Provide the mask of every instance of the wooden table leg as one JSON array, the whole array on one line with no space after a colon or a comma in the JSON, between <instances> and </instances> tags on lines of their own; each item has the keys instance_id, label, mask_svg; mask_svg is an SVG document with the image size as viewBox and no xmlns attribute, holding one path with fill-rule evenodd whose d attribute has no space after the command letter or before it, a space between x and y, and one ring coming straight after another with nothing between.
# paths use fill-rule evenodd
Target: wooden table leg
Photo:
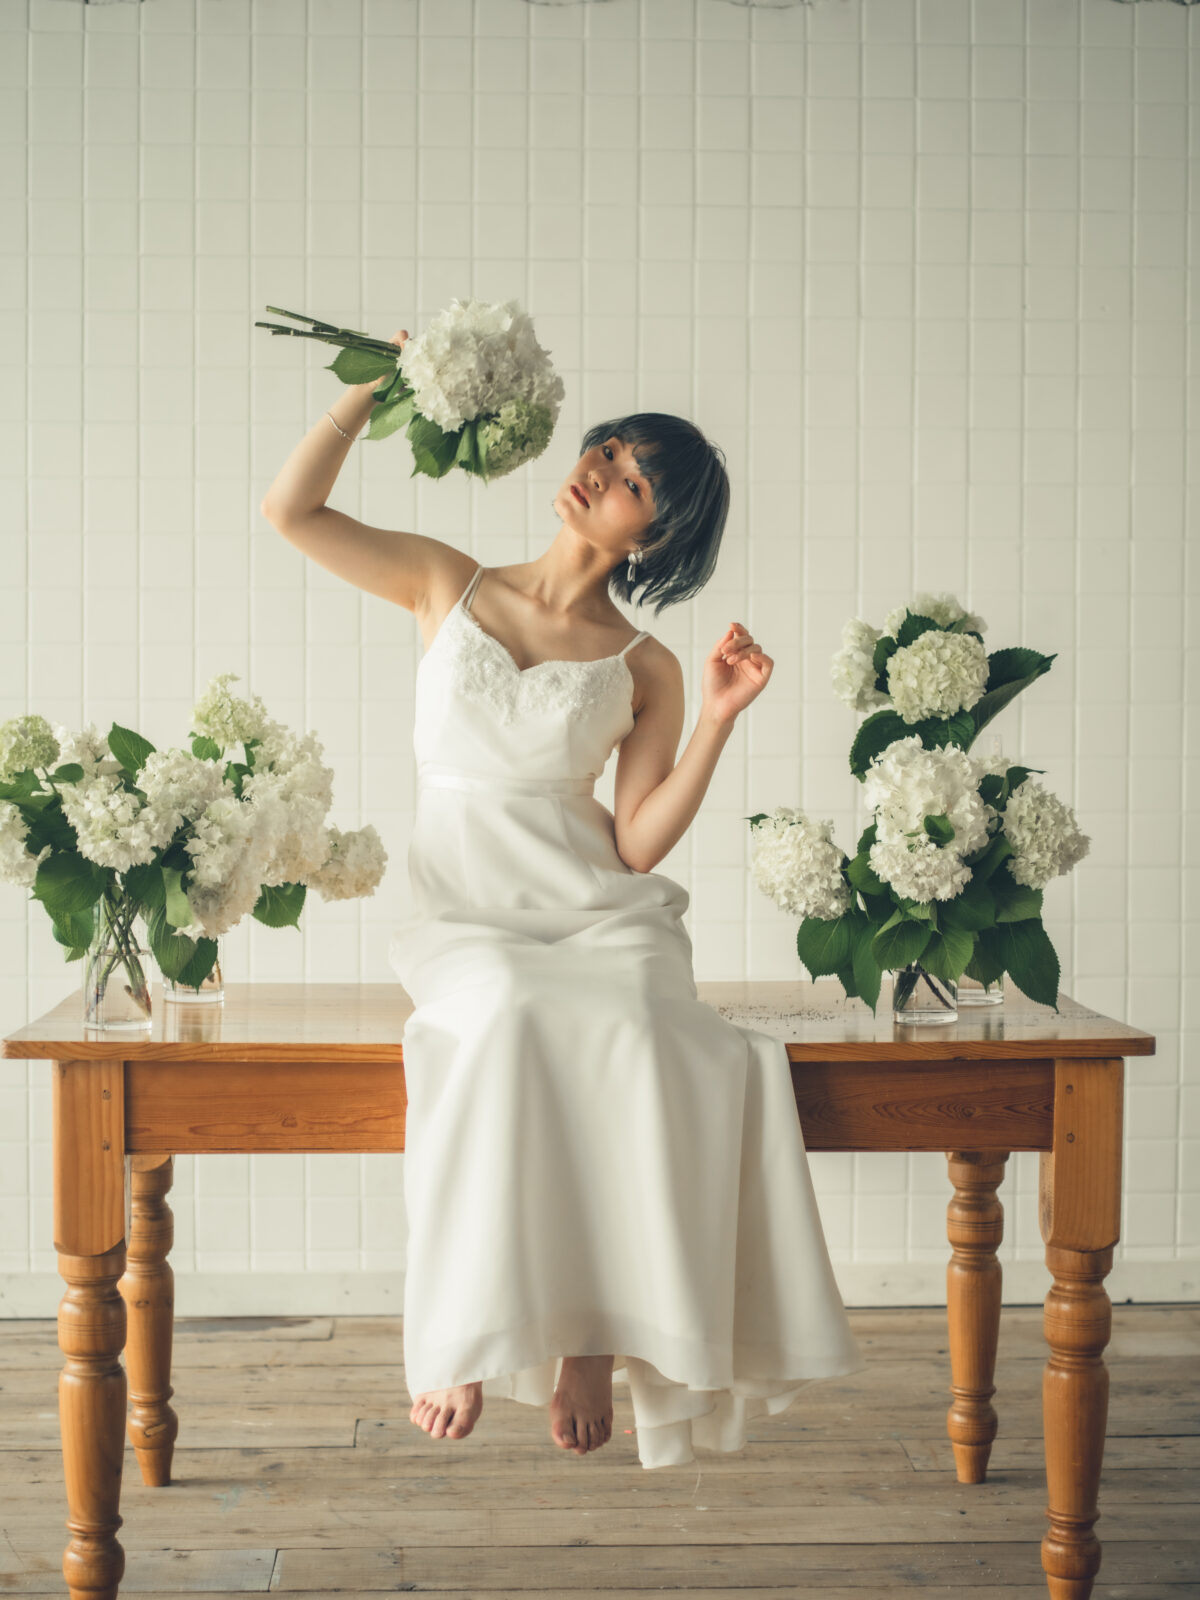
<instances>
[{"instance_id":1,"label":"wooden table leg","mask_svg":"<svg viewBox=\"0 0 1200 1600\"><path fill-rule=\"evenodd\" d=\"M983 1483L997 1427L997 1415L991 1401L1000 1322L1002 1269L995 1253L1003 1237L1003 1205L995 1193L1005 1174L1008 1152L946 1152L955 1193L948 1207L948 1235L953 1251L947 1269L947 1301L953 1399L947 1415L947 1431L953 1447L958 1482Z\"/></svg>"},{"instance_id":2,"label":"wooden table leg","mask_svg":"<svg viewBox=\"0 0 1200 1600\"><path fill-rule=\"evenodd\" d=\"M173 1241L173 1214L165 1196L173 1183L173 1155L141 1154L131 1157L131 1224L126 1271L118 1286L127 1306L129 1323L126 1356L131 1404L127 1433L136 1453L144 1484L155 1487L169 1485L179 1418L168 1402L174 1391L170 1381L173 1332L173 1270L167 1258Z\"/></svg>"},{"instance_id":3,"label":"wooden table leg","mask_svg":"<svg viewBox=\"0 0 1200 1600\"><path fill-rule=\"evenodd\" d=\"M126 1335L126 1308L117 1286L125 1267L125 1203L123 1063L109 1061L55 1062L53 1073L53 1147L54 1231L59 1270L67 1285L58 1313L58 1342L67 1359L59 1379L59 1409L70 1540L63 1555L63 1574L72 1600L115 1600L124 1570L124 1552L117 1538L127 1399L126 1375L119 1359Z\"/></svg>"},{"instance_id":4,"label":"wooden table leg","mask_svg":"<svg viewBox=\"0 0 1200 1600\"><path fill-rule=\"evenodd\" d=\"M1107 1415L1109 1379L1102 1355L1111 1333L1111 1303L1103 1285L1119 1234L1121 1198L1123 1059L1055 1062L1054 1148L1040 1157L1040 1223L1053 1283L1045 1301L1044 1330L1051 1352L1044 1372L1043 1401L1049 1528L1042 1542L1042 1559L1051 1600L1089 1600L1101 1561L1101 1546L1094 1533Z\"/></svg>"}]
</instances>

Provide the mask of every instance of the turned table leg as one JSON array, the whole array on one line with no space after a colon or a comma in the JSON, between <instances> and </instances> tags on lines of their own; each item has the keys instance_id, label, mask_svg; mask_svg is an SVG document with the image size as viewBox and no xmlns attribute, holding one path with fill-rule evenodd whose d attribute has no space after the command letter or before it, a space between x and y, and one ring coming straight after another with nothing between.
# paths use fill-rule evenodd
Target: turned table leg
<instances>
[{"instance_id":1,"label":"turned table leg","mask_svg":"<svg viewBox=\"0 0 1200 1600\"><path fill-rule=\"evenodd\" d=\"M1044 1371L1043 1404L1049 1528L1042 1542L1042 1558L1051 1600L1088 1600L1101 1562L1101 1546L1094 1532L1107 1416L1109 1380L1102 1354L1111 1333L1111 1303L1103 1285L1119 1235L1121 1191L1123 1060L1056 1061L1053 1150L1042 1154L1040 1166L1040 1223L1053 1284L1045 1300L1044 1331L1051 1352Z\"/></svg>"},{"instance_id":2,"label":"turned table leg","mask_svg":"<svg viewBox=\"0 0 1200 1600\"><path fill-rule=\"evenodd\" d=\"M997 1415L991 1401L1000 1322L1002 1269L995 1253L1003 1237L1003 1208L996 1191L1004 1176L1008 1152L946 1152L955 1193L948 1207L948 1238L953 1250L947 1269L947 1301L953 1399L947 1415L947 1428L955 1459L957 1480L964 1483L983 1483L997 1426Z\"/></svg>"},{"instance_id":3,"label":"turned table leg","mask_svg":"<svg viewBox=\"0 0 1200 1600\"><path fill-rule=\"evenodd\" d=\"M170 1381L173 1329L173 1271L167 1258L173 1241L173 1215L165 1196L173 1183L173 1156L148 1154L131 1156L131 1223L126 1272L118 1285L128 1310L128 1337L126 1356L131 1402L128 1431L146 1486L164 1486L170 1483L173 1451L178 1431L178 1418L168 1401L174 1392Z\"/></svg>"},{"instance_id":4,"label":"turned table leg","mask_svg":"<svg viewBox=\"0 0 1200 1600\"><path fill-rule=\"evenodd\" d=\"M54 1230L59 1270L67 1285L58 1313L58 1339L66 1360L59 1382L59 1411L70 1539L63 1556L63 1575L72 1600L115 1600L124 1570L124 1552L117 1538L127 1399L126 1377L120 1359L126 1333L126 1308L117 1286L125 1267L123 1063L108 1061L55 1062L53 1076L53 1148Z\"/></svg>"}]
</instances>

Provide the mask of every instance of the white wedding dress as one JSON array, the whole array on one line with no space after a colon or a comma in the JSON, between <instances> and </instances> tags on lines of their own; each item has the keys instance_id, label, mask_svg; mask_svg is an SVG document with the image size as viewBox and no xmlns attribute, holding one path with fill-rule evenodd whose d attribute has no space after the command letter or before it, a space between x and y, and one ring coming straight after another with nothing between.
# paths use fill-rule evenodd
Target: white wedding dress
<instances>
[{"instance_id":1,"label":"white wedding dress","mask_svg":"<svg viewBox=\"0 0 1200 1600\"><path fill-rule=\"evenodd\" d=\"M863 1367L834 1278L818 1214L783 1041L726 1020L696 997L690 938L681 920L690 895L666 875L631 871L616 851L613 815L592 792L613 750L634 726L628 656L642 632L618 654L594 661L544 661L525 670L469 613L481 566L418 665L414 733L419 789L408 860L416 914L395 932L390 960L415 1007L402 1033L408 1102L404 1183L409 1232L403 1327L406 1379L411 1395L482 1379L484 1395L548 1406L564 1355L614 1354L614 1380L629 1382L641 1464L654 1468L693 1461L693 1447L740 1450L750 1417L783 1411L806 1383Z\"/></svg>"}]
</instances>

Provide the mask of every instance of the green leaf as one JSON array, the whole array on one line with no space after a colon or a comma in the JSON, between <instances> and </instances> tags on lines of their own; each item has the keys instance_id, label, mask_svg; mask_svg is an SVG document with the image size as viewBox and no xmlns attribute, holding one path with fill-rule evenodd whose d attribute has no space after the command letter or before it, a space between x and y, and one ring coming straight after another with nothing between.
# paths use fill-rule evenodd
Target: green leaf
<instances>
[{"instance_id":1,"label":"green leaf","mask_svg":"<svg viewBox=\"0 0 1200 1600\"><path fill-rule=\"evenodd\" d=\"M156 864L143 864L127 869L122 878L126 891L139 906L148 910L165 907L165 892L162 872Z\"/></svg>"},{"instance_id":2,"label":"green leaf","mask_svg":"<svg viewBox=\"0 0 1200 1600\"><path fill-rule=\"evenodd\" d=\"M977 733L1016 697L1025 688L1049 669L1056 655L1045 656L1036 651L1015 647L994 652L989 658L989 676L985 693L970 710Z\"/></svg>"},{"instance_id":3,"label":"green leaf","mask_svg":"<svg viewBox=\"0 0 1200 1600\"><path fill-rule=\"evenodd\" d=\"M853 887L867 894L880 896L887 893L886 886L870 866L868 853L862 853L852 859L846 871L846 875Z\"/></svg>"},{"instance_id":4,"label":"green leaf","mask_svg":"<svg viewBox=\"0 0 1200 1600\"><path fill-rule=\"evenodd\" d=\"M895 741L909 736L914 730L894 711L884 709L873 714L862 723L857 732L850 751L850 768L852 773L861 780L865 775L871 760Z\"/></svg>"},{"instance_id":5,"label":"green leaf","mask_svg":"<svg viewBox=\"0 0 1200 1600\"><path fill-rule=\"evenodd\" d=\"M1005 776L994 773L984 775L977 788L981 798L985 803L998 809L1002 808L1007 798L1008 784Z\"/></svg>"},{"instance_id":6,"label":"green leaf","mask_svg":"<svg viewBox=\"0 0 1200 1600\"><path fill-rule=\"evenodd\" d=\"M944 927L931 938L920 958L922 964L930 973L947 981L956 981L971 959L974 951L975 937L973 933L957 927Z\"/></svg>"},{"instance_id":7,"label":"green leaf","mask_svg":"<svg viewBox=\"0 0 1200 1600\"><path fill-rule=\"evenodd\" d=\"M1021 922L1001 924L996 930L998 948L1002 952L1006 969L1023 992L1036 1002L1052 1006L1056 1011L1060 966L1055 950L1039 918Z\"/></svg>"},{"instance_id":8,"label":"green leaf","mask_svg":"<svg viewBox=\"0 0 1200 1600\"><path fill-rule=\"evenodd\" d=\"M1012 878L1009 868L1005 863L992 879L992 887L996 900L996 923L1014 923L1042 917L1043 892L1018 883Z\"/></svg>"},{"instance_id":9,"label":"green leaf","mask_svg":"<svg viewBox=\"0 0 1200 1600\"><path fill-rule=\"evenodd\" d=\"M939 918L942 928L953 927L973 932L994 926L995 921L995 897L990 886L986 881L972 877L956 897L939 902Z\"/></svg>"},{"instance_id":10,"label":"green leaf","mask_svg":"<svg viewBox=\"0 0 1200 1600\"><path fill-rule=\"evenodd\" d=\"M988 693L1011 683L1028 681L1049 671L1055 655L1047 656L1032 649L1021 647L1011 647L995 651L988 656L989 672L986 688Z\"/></svg>"},{"instance_id":11,"label":"green leaf","mask_svg":"<svg viewBox=\"0 0 1200 1600\"><path fill-rule=\"evenodd\" d=\"M908 611L898 630L896 638L899 647L906 647L914 643L917 638L930 631L940 631L939 624L933 619Z\"/></svg>"},{"instance_id":12,"label":"green leaf","mask_svg":"<svg viewBox=\"0 0 1200 1600\"><path fill-rule=\"evenodd\" d=\"M852 963L843 964L837 971L836 976L841 984L847 998L853 998L858 997L858 988Z\"/></svg>"},{"instance_id":13,"label":"green leaf","mask_svg":"<svg viewBox=\"0 0 1200 1600\"><path fill-rule=\"evenodd\" d=\"M1002 976L1005 970L1004 957L1001 947L1002 937L995 928L981 930L977 935L973 958L964 970L966 975L983 984L993 983Z\"/></svg>"},{"instance_id":14,"label":"green leaf","mask_svg":"<svg viewBox=\"0 0 1200 1600\"><path fill-rule=\"evenodd\" d=\"M306 889L305 885L292 883L274 887L263 887L252 914L261 923L270 927L298 926L299 918L305 901Z\"/></svg>"},{"instance_id":15,"label":"green leaf","mask_svg":"<svg viewBox=\"0 0 1200 1600\"><path fill-rule=\"evenodd\" d=\"M924 822L924 832L940 846L950 843L956 835L956 831L946 814L926 815Z\"/></svg>"},{"instance_id":16,"label":"green leaf","mask_svg":"<svg viewBox=\"0 0 1200 1600\"><path fill-rule=\"evenodd\" d=\"M218 951L217 940L202 937L195 942L194 955L178 973L173 981L191 987L198 987L211 973L216 962Z\"/></svg>"},{"instance_id":17,"label":"green leaf","mask_svg":"<svg viewBox=\"0 0 1200 1600\"><path fill-rule=\"evenodd\" d=\"M83 766L77 763L67 763L52 772L51 777L54 782L72 784L78 782L84 775Z\"/></svg>"},{"instance_id":18,"label":"green leaf","mask_svg":"<svg viewBox=\"0 0 1200 1600\"><path fill-rule=\"evenodd\" d=\"M758 825L768 817L769 813L761 812L745 818L752 828Z\"/></svg>"},{"instance_id":19,"label":"green leaf","mask_svg":"<svg viewBox=\"0 0 1200 1600\"><path fill-rule=\"evenodd\" d=\"M372 413L366 436L373 440L386 437L409 424L413 418L413 398L410 394L402 398L389 401L376 407Z\"/></svg>"},{"instance_id":20,"label":"green leaf","mask_svg":"<svg viewBox=\"0 0 1200 1600\"><path fill-rule=\"evenodd\" d=\"M864 830L857 843L856 853L860 855L868 854L871 846L876 842L877 834L877 824L873 822Z\"/></svg>"},{"instance_id":21,"label":"green leaf","mask_svg":"<svg viewBox=\"0 0 1200 1600\"><path fill-rule=\"evenodd\" d=\"M71 855L77 855L77 835L64 815L59 798L51 795L44 798L37 797L19 808L28 828L27 851L36 857L48 844L53 851Z\"/></svg>"},{"instance_id":22,"label":"green leaf","mask_svg":"<svg viewBox=\"0 0 1200 1600\"><path fill-rule=\"evenodd\" d=\"M961 711L950 718L928 718L908 726L907 733L919 735L925 749L938 749L953 745L964 749L968 748L976 733L976 728L972 713Z\"/></svg>"},{"instance_id":23,"label":"green leaf","mask_svg":"<svg viewBox=\"0 0 1200 1600\"><path fill-rule=\"evenodd\" d=\"M474 419L464 424L459 436L454 459L456 465L470 473L476 473L479 459L477 436L477 423Z\"/></svg>"},{"instance_id":24,"label":"green leaf","mask_svg":"<svg viewBox=\"0 0 1200 1600\"><path fill-rule=\"evenodd\" d=\"M1003 833L996 833L983 850L975 856L966 858L966 863L971 869L973 879L983 883L987 882L995 871L1012 852L1011 844Z\"/></svg>"},{"instance_id":25,"label":"green leaf","mask_svg":"<svg viewBox=\"0 0 1200 1600\"><path fill-rule=\"evenodd\" d=\"M335 373L345 384L354 385L393 375L397 369L396 360L380 353L348 347L343 347L334 361L328 364L327 369Z\"/></svg>"},{"instance_id":26,"label":"green leaf","mask_svg":"<svg viewBox=\"0 0 1200 1600\"><path fill-rule=\"evenodd\" d=\"M835 919L805 918L797 931L796 949L799 957L814 979L821 975L835 974L852 956L854 938L852 920L848 915Z\"/></svg>"},{"instance_id":27,"label":"green leaf","mask_svg":"<svg viewBox=\"0 0 1200 1600\"><path fill-rule=\"evenodd\" d=\"M135 732L125 728L114 722L108 736L109 747L115 759L119 761L124 769L132 775L137 775L148 756L155 748L149 741Z\"/></svg>"},{"instance_id":28,"label":"green leaf","mask_svg":"<svg viewBox=\"0 0 1200 1600\"><path fill-rule=\"evenodd\" d=\"M189 926L194 919L182 886L182 873L178 870L164 866L161 870L161 874L164 891L164 904L166 919L172 926L177 928Z\"/></svg>"},{"instance_id":29,"label":"green leaf","mask_svg":"<svg viewBox=\"0 0 1200 1600\"><path fill-rule=\"evenodd\" d=\"M165 912L162 908L154 908L147 918L147 930L150 946L164 978L177 980L180 974L196 956L196 941L189 936L176 933L173 927L167 922Z\"/></svg>"},{"instance_id":30,"label":"green leaf","mask_svg":"<svg viewBox=\"0 0 1200 1600\"><path fill-rule=\"evenodd\" d=\"M896 639L889 635L882 635L875 643L873 651L872 664L877 675L885 670L887 663L899 647Z\"/></svg>"},{"instance_id":31,"label":"green leaf","mask_svg":"<svg viewBox=\"0 0 1200 1600\"><path fill-rule=\"evenodd\" d=\"M929 942L933 931L929 924L911 921L898 910L889 922L872 939L872 955L882 969L887 970L906 966L919 958Z\"/></svg>"},{"instance_id":32,"label":"green leaf","mask_svg":"<svg viewBox=\"0 0 1200 1600\"><path fill-rule=\"evenodd\" d=\"M201 735L194 735L191 740L191 748L193 755L199 759L214 761L220 759L223 752L221 746L210 737Z\"/></svg>"},{"instance_id":33,"label":"green leaf","mask_svg":"<svg viewBox=\"0 0 1200 1600\"><path fill-rule=\"evenodd\" d=\"M107 870L74 853L54 853L39 864L32 894L45 905L52 918L68 914L88 911L102 896L110 875Z\"/></svg>"},{"instance_id":34,"label":"green leaf","mask_svg":"<svg viewBox=\"0 0 1200 1600\"><path fill-rule=\"evenodd\" d=\"M414 414L408 428L408 437L420 470L430 476L440 478L453 466L457 447L457 434L448 433L430 419L420 414ZM433 471L426 463L432 463Z\"/></svg>"},{"instance_id":35,"label":"green leaf","mask_svg":"<svg viewBox=\"0 0 1200 1600\"><path fill-rule=\"evenodd\" d=\"M852 959L855 982L860 997L875 1011L879 998L883 971L873 953L873 943L876 931L873 925L864 918L862 927L858 929Z\"/></svg>"},{"instance_id":36,"label":"green leaf","mask_svg":"<svg viewBox=\"0 0 1200 1600\"><path fill-rule=\"evenodd\" d=\"M56 941L70 950L85 949L91 944L94 928L94 914L90 911L84 912L62 912L52 917L52 932Z\"/></svg>"}]
</instances>

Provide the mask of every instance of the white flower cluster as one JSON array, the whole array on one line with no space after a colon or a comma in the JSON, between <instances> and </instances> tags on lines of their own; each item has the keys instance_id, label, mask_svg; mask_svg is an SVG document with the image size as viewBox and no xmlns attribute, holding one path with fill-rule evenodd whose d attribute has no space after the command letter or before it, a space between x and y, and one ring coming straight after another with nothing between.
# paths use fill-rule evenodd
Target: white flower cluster
<instances>
[{"instance_id":1,"label":"white flower cluster","mask_svg":"<svg viewBox=\"0 0 1200 1600\"><path fill-rule=\"evenodd\" d=\"M412 387L415 410L449 433L457 432L465 422L499 413L505 404L521 399L549 412L552 430L566 391L546 352L537 341L532 321L514 299L502 304L455 299L420 334L406 342L398 364L405 381Z\"/></svg>"},{"instance_id":2,"label":"white flower cluster","mask_svg":"<svg viewBox=\"0 0 1200 1600\"><path fill-rule=\"evenodd\" d=\"M832 821L811 821L801 809L780 806L752 828L752 873L756 886L785 911L805 917L833 920L852 907L853 894L841 873L843 853L832 839Z\"/></svg>"},{"instance_id":3,"label":"white flower cluster","mask_svg":"<svg viewBox=\"0 0 1200 1600\"><path fill-rule=\"evenodd\" d=\"M897 650L887 664L887 677L892 705L904 721L911 724L933 717L946 718L975 705L985 691L989 673L989 665L984 645L972 635L929 630L911 644Z\"/></svg>"},{"instance_id":4,"label":"white flower cluster","mask_svg":"<svg viewBox=\"0 0 1200 1600\"><path fill-rule=\"evenodd\" d=\"M858 618L848 618L842 629L842 644L831 661L831 676L837 697L857 712L868 712L889 704L910 725L931 717L944 718L973 706L985 692L989 671L987 653L980 640L972 636L987 628L983 618L967 612L952 595L921 592L908 605L889 612L882 631ZM896 638L908 611L934 621L939 626L893 652L884 668L887 693L877 689L873 654L880 637ZM944 632L965 618L966 632Z\"/></svg>"},{"instance_id":5,"label":"white flower cluster","mask_svg":"<svg viewBox=\"0 0 1200 1600\"><path fill-rule=\"evenodd\" d=\"M503 476L542 454L549 442L554 428L554 417L548 407L518 397L501 405L495 417L481 423L478 430L478 439L488 479Z\"/></svg>"},{"instance_id":6,"label":"white flower cluster","mask_svg":"<svg viewBox=\"0 0 1200 1600\"><path fill-rule=\"evenodd\" d=\"M228 672L213 679L193 709L192 728L225 748L255 740L252 769L239 790L225 774L226 756L210 760L180 749L150 751L137 776L136 788L93 724L76 733L60 726L52 736L56 756L83 769L80 780L60 784L63 813L75 831L80 855L119 872L151 863L174 838L192 857L186 892L192 916L188 933L215 937L229 930L256 905L263 888L290 883L310 884L328 898L346 898L374 892L388 859L374 827L345 833L324 823L332 802L333 778L315 734L298 735L271 718L259 697L240 698L229 690L237 675ZM38 863L25 849L26 830L19 808L0 802L0 877L30 885ZM11 749L47 751L46 726L13 734Z\"/></svg>"},{"instance_id":7,"label":"white flower cluster","mask_svg":"<svg viewBox=\"0 0 1200 1600\"><path fill-rule=\"evenodd\" d=\"M876 814L876 840L869 852L870 867L901 896L922 902L951 899L962 890L971 875L963 860L987 843L989 823L997 814L979 795L980 766L958 747L924 750L917 735L895 741L871 762L864 781L864 802ZM955 833L952 841L939 845L923 831L926 816L946 816Z\"/></svg>"},{"instance_id":8,"label":"white flower cluster","mask_svg":"<svg viewBox=\"0 0 1200 1600\"><path fill-rule=\"evenodd\" d=\"M938 624L939 628L946 629L962 619L967 618L966 631L984 633L988 625L981 616L967 612L953 595L945 592L939 593L920 592L905 606L898 607L887 614L883 632L896 638L907 613L927 617Z\"/></svg>"},{"instance_id":9,"label":"white flower cluster","mask_svg":"<svg viewBox=\"0 0 1200 1600\"><path fill-rule=\"evenodd\" d=\"M57 761L59 754L59 744L48 721L39 715L32 714L13 718L0 725L0 780L6 781L22 771L52 767Z\"/></svg>"},{"instance_id":10,"label":"white flower cluster","mask_svg":"<svg viewBox=\"0 0 1200 1600\"><path fill-rule=\"evenodd\" d=\"M839 699L856 711L870 711L888 703L888 695L875 688L876 672L873 662L874 647L881 636L880 630L857 618L849 618L842 628L842 645L831 661L831 675L834 689Z\"/></svg>"},{"instance_id":11,"label":"white flower cluster","mask_svg":"<svg viewBox=\"0 0 1200 1600\"><path fill-rule=\"evenodd\" d=\"M1027 777L1013 792L1006 804L1003 820L1004 832L1014 850L1007 865L1015 882L1040 890L1056 876L1065 873L1090 851L1090 838L1081 832L1072 809L1033 779Z\"/></svg>"}]
</instances>

